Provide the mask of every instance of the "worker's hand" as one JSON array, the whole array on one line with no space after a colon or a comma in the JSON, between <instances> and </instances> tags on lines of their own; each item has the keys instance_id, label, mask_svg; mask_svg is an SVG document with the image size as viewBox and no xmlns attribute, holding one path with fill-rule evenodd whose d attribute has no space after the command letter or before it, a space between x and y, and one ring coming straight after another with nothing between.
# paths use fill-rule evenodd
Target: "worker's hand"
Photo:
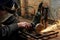
<instances>
[{"instance_id":1,"label":"worker's hand","mask_svg":"<svg viewBox=\"0 0 60 40\"><path fill-rule=\"evenodd\" d=\"M21 22L19 23L18 24L19 29L20 28L24 28L29 29L31 26L31 24L27 22Z\"/></svg>"}]
</instances>

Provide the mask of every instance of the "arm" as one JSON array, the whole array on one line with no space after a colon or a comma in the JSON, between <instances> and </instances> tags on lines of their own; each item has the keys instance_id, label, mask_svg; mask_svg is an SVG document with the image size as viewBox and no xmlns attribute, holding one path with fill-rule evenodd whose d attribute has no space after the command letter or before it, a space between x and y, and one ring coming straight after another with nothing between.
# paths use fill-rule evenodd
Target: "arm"
<instances>
[{"instance_id":1,"label":"arm","mask_svg":"<svg viewBox=\"0 0 60 40\"><path fill-rule=\"evenodd\" d=\"M2 27L1 31L2 29L2 36L5 37L3 36L8 36L12 34L14 31L15 33L15 29L16 31L20 28L28 28L26 29L30 28L31 24L30 26L30 23L25 22L21 22L17 23L17 21L14 17L9 19L10 21L6 21L4 22L5 26L0 26ZM11 19L12 20L10 20L10 19ZM7 26L7 24L8 24L8 25Z\"/></svg>"},{"instance_id":2,"label":"arm","mask_svg":"<svg viewBox=\"0 0 60 40\"><path fill-rule=\"evenodd\" d=\"M18 29L18 27L16 23L14 24L13 24L6 26L2 26L1 31L2 29L2 37L7 36L5 35L9 35L14 31Z\"/></svg>"},{"instance_id":3,"label":"arm","mask_svg":"<svg viewBox=\"0 0 60 40\"><path fill-rule=\"evenodd\" d=\"M14 33L12 32L18 29L17 21L15 17L13 16L12 16L9 18L4 22L3 23L4 26L0 26L3 28L1 28L2 30L2 34L3 38L5 36L11 35L9 34Z\"/></svg>"}]
</instances>

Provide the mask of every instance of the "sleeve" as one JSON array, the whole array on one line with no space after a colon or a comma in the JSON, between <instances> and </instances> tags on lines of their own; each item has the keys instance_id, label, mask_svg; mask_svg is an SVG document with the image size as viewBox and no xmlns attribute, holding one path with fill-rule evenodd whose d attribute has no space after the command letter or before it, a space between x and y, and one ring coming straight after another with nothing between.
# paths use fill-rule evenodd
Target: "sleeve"
<instances>
[{"instance_id":1,"label":"sleeve","mask_svg":"<svg viewBox=\"0 0 60 40\"><path fill-rule=\"evenodd\" d=\"M18 27L17 22L18 22L16 18L14 17L16 16L12 16L2 24L4 24L4 26L2 26L2 36L5 37L3 36L8 36L12 34L12 33L18 29Z\"/></svg>"},{"instance_id":2,"label":"sleeve","mask_svg":"<svg viewBox=\"0 0 60 40\"><path fill-rule=\"evenodd\" d=\"M14 31L18 29L17 24L13 24L6 26L2 26L1 31L2 29L2 37L5 37L7 35L8 36L9 35Z\"/></svg>"},{"instance_id":3,"label":"sleeve","mask_svg":"<svg viewBox=\"0 0 60 40\"><path fill-rule=\"evenodd\" d=\"M16 17L13 15L10 17L4 22L1 24L8 25L13 24L18 22L18 18L17 20Z\"/></svg>"}]
</instances>

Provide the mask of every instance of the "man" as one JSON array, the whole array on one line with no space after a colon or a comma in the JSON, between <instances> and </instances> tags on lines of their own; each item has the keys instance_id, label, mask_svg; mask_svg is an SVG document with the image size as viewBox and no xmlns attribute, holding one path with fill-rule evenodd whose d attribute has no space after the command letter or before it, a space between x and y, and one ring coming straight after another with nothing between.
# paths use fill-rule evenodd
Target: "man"
<instances>
[{"instance_id":1,"label":"man","mask_svg":"<svg viewBox=\"0 0 60 40\"><path fill-rule=\"evenodd\" d=\"M30 23L24 22L18 22L13 14L11 14L9 10L11 10L11 9L13 5L13 1L11 0L0 0L0 40L20 40L17 38L19 38L17 29L18 30L20 28L27 28L25 29L30 28ZM23 37L22 40L24 39ZM2 35L2 36L1 37L1 35ZM21 37L20 38L21 40ZM2 38L4 39L1 39Z\"/></svg>"}]
</instances>

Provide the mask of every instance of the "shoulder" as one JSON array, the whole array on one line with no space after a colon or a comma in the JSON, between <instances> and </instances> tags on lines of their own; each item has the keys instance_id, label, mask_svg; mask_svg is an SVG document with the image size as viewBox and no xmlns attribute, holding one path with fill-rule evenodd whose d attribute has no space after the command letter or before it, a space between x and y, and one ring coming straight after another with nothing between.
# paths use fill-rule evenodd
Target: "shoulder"
<instances>
[{"instance_id":1,"label":"shoulder","mask_svg":"<svg viewBox=\"0 0 60 40\"><path fill-rule=\"evenodd\" d=\"M9 14L9 17L5 18L7 19L2 23L5 25L9 25L13 23L17 23L17 20L13 14Z\"/></svg>"}]
</instances>

